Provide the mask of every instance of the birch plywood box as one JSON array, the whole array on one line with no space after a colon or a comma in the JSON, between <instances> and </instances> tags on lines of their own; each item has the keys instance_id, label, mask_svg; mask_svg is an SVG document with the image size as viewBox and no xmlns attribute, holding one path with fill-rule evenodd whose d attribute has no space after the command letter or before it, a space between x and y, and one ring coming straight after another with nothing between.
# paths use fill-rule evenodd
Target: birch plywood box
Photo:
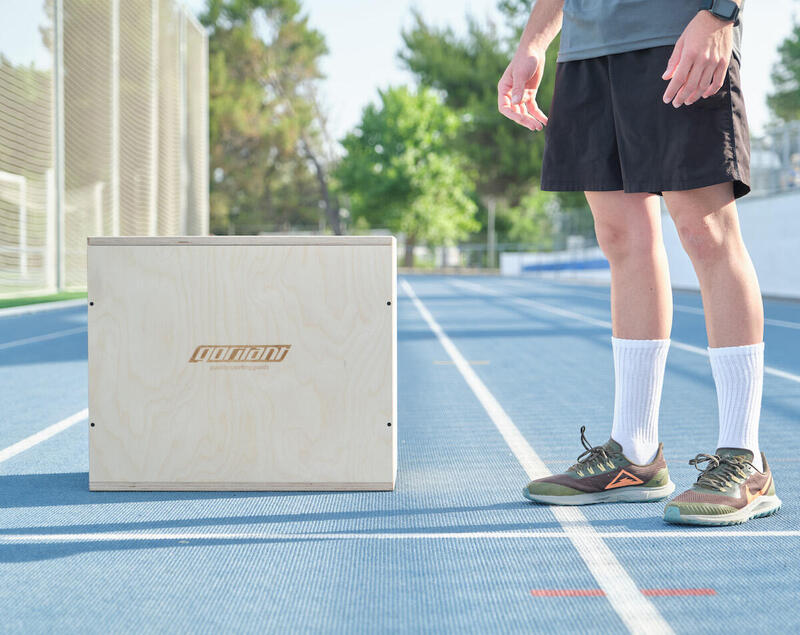
<instances>
[{"instance_id":1,"label":"birch plywood box","mask_svg":"<svg viewBox=\"0 0 800 635\"><path fill-rule=\"evenodd\" d=\"M396 249L394 237L195 237L163 238L88 238L90 490L284 490L393 489L396 475Z\"/></svg>"}]
</instances>

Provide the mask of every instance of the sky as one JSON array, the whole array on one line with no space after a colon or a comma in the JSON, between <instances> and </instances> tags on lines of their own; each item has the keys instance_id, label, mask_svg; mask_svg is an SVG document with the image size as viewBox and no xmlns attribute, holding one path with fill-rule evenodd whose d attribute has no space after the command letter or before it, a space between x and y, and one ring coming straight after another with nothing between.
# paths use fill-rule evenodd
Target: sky
<instances>
[{"instance_id":1,"label":"sky","mask_svg":"<svg viewBox=\"0 0 800 635\"><path fill-rule=\"evenodd\" d=\"M394 85L414 83L413 77L401 68L396 54L402 48L401 29L411 26L411 11L415 6L428 22L438 26L451 26L456 33L464 34L466 26L466 13L503 23L496 8L497 0L301 0L311 25L325 35L330 52L322 61L321 67L326 76L321 91L329 118L330 133L339 140L359 122L362 109L369 103L378 99L378 89ZM777 58L777 46L789 33L796 18L800 20L800 0L748 0L744 13L742 84L752 134L759 135L769 119L765 96L771 90L770 71ZM42 0L0 0L0 15L13 15L13 20L0 20L0 51L16 63L32 61L41 67L47 65L48 59L38 36L31 38L41 20ZM197 14L202 10L206 0L186 0L182 3Z\"/></svg>"}]
</instances>

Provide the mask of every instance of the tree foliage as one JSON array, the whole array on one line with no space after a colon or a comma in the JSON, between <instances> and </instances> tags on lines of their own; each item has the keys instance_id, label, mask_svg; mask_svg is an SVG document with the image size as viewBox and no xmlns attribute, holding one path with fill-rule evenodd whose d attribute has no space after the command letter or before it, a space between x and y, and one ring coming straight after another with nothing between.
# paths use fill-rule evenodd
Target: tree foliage
<instances>
[{"instance_id":1,"label":"tree foliage","mask_svg":"<svg viewBox=\"0 0 800 635\"><path fill-rule=\"evenodd\" d=\"M328 52L323 36L309 26L307 17L301 15L299 0L208 0L207 8L200 20L209 30L209 106L211 170L211 228L213 233L255 233L264 229L301 224L317 224L320 207L319 175L309 156L309 151L319 146L320 132L315 107L314 82L322 78L317 61Z\"/></svg>"},{"instance_id":2,"label":"tree foliage","mask_svg":"<svg viewBox=\"0 0 800 635\"><path fill-rule=\"evenodd\" d=\"M455 147L454 141L460 133L461 123L455 113L441 102L433 91L422 89L415 92L405 87L379 90L380 105L370 104L364 109L360 126L341 141L346 153L335 173L341 187L348 193L351 209L355 218L363 218L371 224L406 234L409 248L419 241L434 245L452 243L465 238L480 227L473 217L477 206L471 196L474 176L468 163Z\"/></svg>"},{"instance_id":3,"label":"tree foliage","mask_svg":"<svg viewBox=\"0 0 800 635\"><path fill-rule=\"evenodd\" d=\"M464 120L463 130L457 141L460 149L471 160L478 174L477 189L482 196L502 197L514 206L528 194L540 175L544 140L542 134L532 132L500 115L497 109L497 83L513 55L523 26L530 12L530 2L501 3L501 9L507 18L510 35L502 35L496 24L482 22L467 15L467 32L464 38L457 37L451 28L437 29L426 24L419 13L415 11L413 26L402 34L405 48L399 53L400 59L422 84L443 91L446 104L458 112ZM540 104L546 112L552 98L554 80L554 55L558 45L551 48L538 96Z\"/></svg>"},{"instance_id":4,"label":"tree foliage","mask_svg":"<svg viewBox=\"0 0 800 635\"><path fill-rule=\"evenodd\" d=\"M800 25L795 25L790 36L783 41L778 50L779 60L773 68L771 76L775 91L767 97L768 106L774 115L780 120L787 121L800 119Z\"/></svg>"},{"instance_id":5,"label":"tree foliage","mask_svg":"<svg viewBox=\"0 0 800 635\"><path fill-rule=\"evenodd\" d=\"M522 198L519 205L512 207L501 207L498 211L499 225L507 227L506 234L510 242L522 243L533 245L542 250L550 249L553 245L553 208L557 207L556 194L551 192L543 192L536 189Z\"/></svg>"}]
</instances>

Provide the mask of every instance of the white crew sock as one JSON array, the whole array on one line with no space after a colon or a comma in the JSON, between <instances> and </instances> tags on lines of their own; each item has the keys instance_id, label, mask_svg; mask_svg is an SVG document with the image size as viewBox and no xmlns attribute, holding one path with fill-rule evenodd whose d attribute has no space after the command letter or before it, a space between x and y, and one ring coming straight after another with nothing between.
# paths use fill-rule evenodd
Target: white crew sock
<instances>
[{"instance_id":1,"label":"white crew sock","mask_svg":"<svg viewBox=\"0 0 800 635\"><path fill-rule=\"evenodd\" d=\"M611 438L622 446L625 457L637 464L649 464L658 450L658 419L666 361L670 339L642 340L621 339L612 336L615 373L615 394L614 415Z\"/></svg>"},{"instance_id":2,"label":"white crew sock","mask_svg":"<svg viewBox=\"0 0 800 635\"><path fill-rule=\"evenodd\" d=\"M742 448L753 452L753 464L758 470L763 470L758 441L758 432L762 397L764 356L764 342L750 345L712 348L708 348L712 371L716 386L719 412L719 433L717 447Z\"/></svg>"}]
</instances>

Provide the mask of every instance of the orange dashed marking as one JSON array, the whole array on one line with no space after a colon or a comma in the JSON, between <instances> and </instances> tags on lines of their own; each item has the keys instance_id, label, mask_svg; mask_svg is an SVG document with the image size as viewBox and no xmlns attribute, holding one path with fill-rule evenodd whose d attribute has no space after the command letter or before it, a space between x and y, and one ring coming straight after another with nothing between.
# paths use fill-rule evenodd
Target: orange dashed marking
<instances>
[{"instance_id":1,"label":"orange dashed marking","mask_svg":"<svg viewBox=\"0 0 800 635\"><path fill-rule=\"evenodd\" d=\"M716 596L716 590L709 588L665 588L661 589L642 589L641 593L646 596L651 597L673 597L696 596ZM600 589L533 589L530 594L535 597L605 597L605 592Z\"/></svg>"},{"instance_id":2,"label":"orange dashed marking","mask_svg":"<svg viewBox=\"0 0 800 635\"><path fill-rule=\"evenodd\" d=\"M668 588L666 589L643 589L642 594L646 596L655 597L684 596L716 596L716 590L709 588L687 588L683 589L679 588Z\"/></svg>"}]
</instances>

